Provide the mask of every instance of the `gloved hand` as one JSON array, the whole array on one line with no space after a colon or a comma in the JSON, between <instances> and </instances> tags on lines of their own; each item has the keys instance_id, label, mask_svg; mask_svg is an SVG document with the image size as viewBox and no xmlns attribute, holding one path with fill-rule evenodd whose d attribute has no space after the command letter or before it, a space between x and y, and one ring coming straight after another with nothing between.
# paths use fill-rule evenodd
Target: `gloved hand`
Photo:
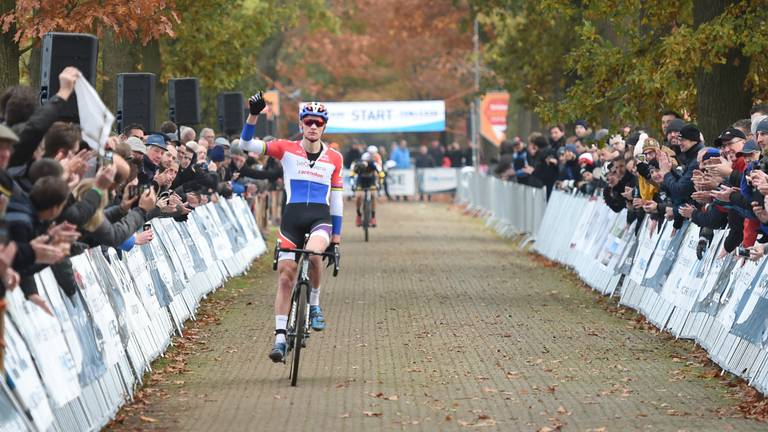
<instances>
[{"instance_id":1,"label":"gloved hand","mask_svg":"<svg viewBox=\"0 0 768 432\"><path fill-rule=\"evenodd\" d=\"M256 94L255 94L249 98L249 110L250 114L255 115L259 115L263 111L266 106L266 103L263 97L263 93L260 91Z\"/></svg>"},{"instance_id":2,"label":"gloved hand","mask_svg":"<svg viewBox=\"0 0 768 432\"><path fill-rule=\"evenodd\" d=\"M331 242L327 248L325 252L325 253L329 253L333 254L336 253L338 247L338 243L335 243ZM327 261L326 266L326 268L329 267L334 264L334 260L333 258L328 256L324 256L323 259Z\"/></svg>"}]
</instances>

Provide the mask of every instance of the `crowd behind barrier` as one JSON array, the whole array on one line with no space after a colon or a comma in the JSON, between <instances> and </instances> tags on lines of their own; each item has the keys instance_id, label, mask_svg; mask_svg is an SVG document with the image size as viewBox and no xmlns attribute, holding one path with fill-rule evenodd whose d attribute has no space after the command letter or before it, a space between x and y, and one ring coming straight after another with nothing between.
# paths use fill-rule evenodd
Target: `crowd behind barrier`
<instances>
[{"instance_id":1,"label":"crowd behind barrier","mask_svg":"<svg viewBox=\"0 0 768 432\"><path fill-rule=\"evenodd\" d=\"M421 193L437 193L452 192L457 189L459 179L462 168L414 168L400 169L394 168L386 171L386 176L384 181L387 183L387 191L390 196L414 196ZM343 174L344 180L344 196L354 196L354 178L353 173L349 170L344 170Z\"/></svg>"},{"instance_id":2,"label":"crowd behind barrier","mask_svg":"<svg viewBox=\"0 0 768 432\"><path fill-rule=\"evenodd\" d=\"M663 220L658 228L650 218L627 224L627 211L613 212L601 198L554 190L535 232L535 251L547 258L570 267L593 289L605 295L618 296L619 303L639 311L653 324L677 337L694 340L706 349L711 359L725 370L743 378L762 393L768 391L768 260L752 261L730 254L719 256L727 232L723 230L715 231L711 245L699 260L697 256L699 228L687 221L677 230L673 220ZM537 200L543 190L466 172L459 183L457 202L482 212L501 234L524 231L524 218L504 219L498 216L500 207ZM518 195L508 186L518 186Z\"/></svg>"},{"instance_id":3,"label":"crowd behind barrier","mask_svg":"<svg viewBox=\"0 0 768 432\"><path fill-rule=\"evenodd\" d=\"M35 275L40 291L51 306L54 316L49 315L36 305L26 300L19 289L8 292L8 310L5 320L5 369L11 380L3 381L0 393L0 431L36 430L41 431L81 431L98 430L108 423L141 383L144 373L151 370L150 364L168 348L173 334L181 334L186 319L193 318L201 300L219 287L229 278L243 273L255 258L266 251L266 246L247 203L240 196L199 207L182 223L168 218L152 220L155 240L119 255L115 249L93 248L71 259L79 290L72 296L64 295L49 267Z\"/></svg>"},{"instance_id":4,"label":"crowd behind barrier","mask_svg":"<svg viewBox=\"0 0 768 432\"><path fill-rule=\"evenodd\" d=\"M473 168L468 167L461 170L455 199L456 203L466 206L468 210L478 213L486 219L487 225L492 227L501 235L505 237L521 234L533 235L537 233L547 205L545 189L528 186L513 182L504 181L498 178L475 172Z\"/></svg>"}]
</instances>

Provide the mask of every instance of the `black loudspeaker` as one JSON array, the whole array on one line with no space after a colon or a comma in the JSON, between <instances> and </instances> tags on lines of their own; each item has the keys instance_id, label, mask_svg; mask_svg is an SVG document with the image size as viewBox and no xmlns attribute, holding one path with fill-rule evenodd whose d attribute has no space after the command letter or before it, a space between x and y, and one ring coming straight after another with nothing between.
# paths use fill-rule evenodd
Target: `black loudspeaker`
<instances>
[{"instance_id":1,"label":"black loudspeaker","mask_svg":"<svg viewBox=\"0 0 768 432\"><path fill-rule=\"evenodd\" d=\"M244 108L244 98L242 92L220 92L217 97L217 113L219 130L225 135L229 136L239 134L243 128L244 120L242 115Z\"/></svg>"},{"instance_id":2,"label":"black loudspeaker","mask_svg":"<svg viewBox=\"0 0 768 432\"><path fill-rule=\"evenodd\" d=\"M43 35L41 70L41 89L40 94L41 104L45 102L59 91L59 74L68 66L73 66L80 70L83 76L91 85L95 84L98 53L98 39L94 36L89 34L63 33L52 32ZM78 109L75 95L73 92L62 112L61 119L66 121L79 122Z\"/></svg>"},{"instance_id":3,"label":"black loudspeaker","mask_svg":"<svg viewBox=\"0 0 768 432\"><path fill-rule=\"evenodd\" d=\"M201 116L199 100L199 80L196 78L179 78L175 79L171 79L168 84L169 111L170 119L178 125L195 125L200 123Z\"/></svg>"},{"instance_id":4,"label":"black loudspeaker","mask_svg":"<svg viewBox=\"0 0 768 432\"><path fill-rule=\"evenodd\" d=\"M116 116L118 132L122 132L124 127L133 124L140 124L146 132L155 131L155 90L156 76L151 73L122 73L117 75L117 103Z\"/></svg>"}]
</instances>

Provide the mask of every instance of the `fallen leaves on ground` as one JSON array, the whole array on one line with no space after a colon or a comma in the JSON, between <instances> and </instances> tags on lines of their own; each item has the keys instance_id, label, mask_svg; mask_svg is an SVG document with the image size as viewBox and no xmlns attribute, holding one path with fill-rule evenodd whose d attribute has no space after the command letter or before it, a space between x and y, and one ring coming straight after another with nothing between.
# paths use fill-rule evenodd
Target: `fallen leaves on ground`
<instances>
[{"instance_id":1,"label":"fallen leaves on ground","mask_svg":"<svg viewBox=\"0 0 768 432\"><path fill-rule=\"evenodd\" d=\"M383 413L382 412L364 411L363 410L363 415L367 417L382 417L383 415Z\"/></svg>"}]
</instances>

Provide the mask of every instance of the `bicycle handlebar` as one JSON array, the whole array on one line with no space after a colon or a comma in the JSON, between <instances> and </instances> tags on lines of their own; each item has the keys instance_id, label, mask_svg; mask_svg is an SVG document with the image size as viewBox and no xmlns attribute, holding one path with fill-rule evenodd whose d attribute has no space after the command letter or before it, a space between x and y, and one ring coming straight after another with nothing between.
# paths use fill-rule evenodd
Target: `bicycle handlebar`
<instances>
[{"instance_id":1,"label":"bicycle handlebar","mask_svg":"<svg viewBox=\"0 0 768 432\"><path fill-rule=\"evenodd\" d=\"M327 257L334 260L333 261L334 268L333 273L334 278L338 275L339 269L340 254L338 245L336 245L333 252L323 252L319 253L311 250L303 249L281 248L277 242L274 253L273 270L277 270L278 256L280 252L293 253Z\"/></svg>"}]
</instances>

